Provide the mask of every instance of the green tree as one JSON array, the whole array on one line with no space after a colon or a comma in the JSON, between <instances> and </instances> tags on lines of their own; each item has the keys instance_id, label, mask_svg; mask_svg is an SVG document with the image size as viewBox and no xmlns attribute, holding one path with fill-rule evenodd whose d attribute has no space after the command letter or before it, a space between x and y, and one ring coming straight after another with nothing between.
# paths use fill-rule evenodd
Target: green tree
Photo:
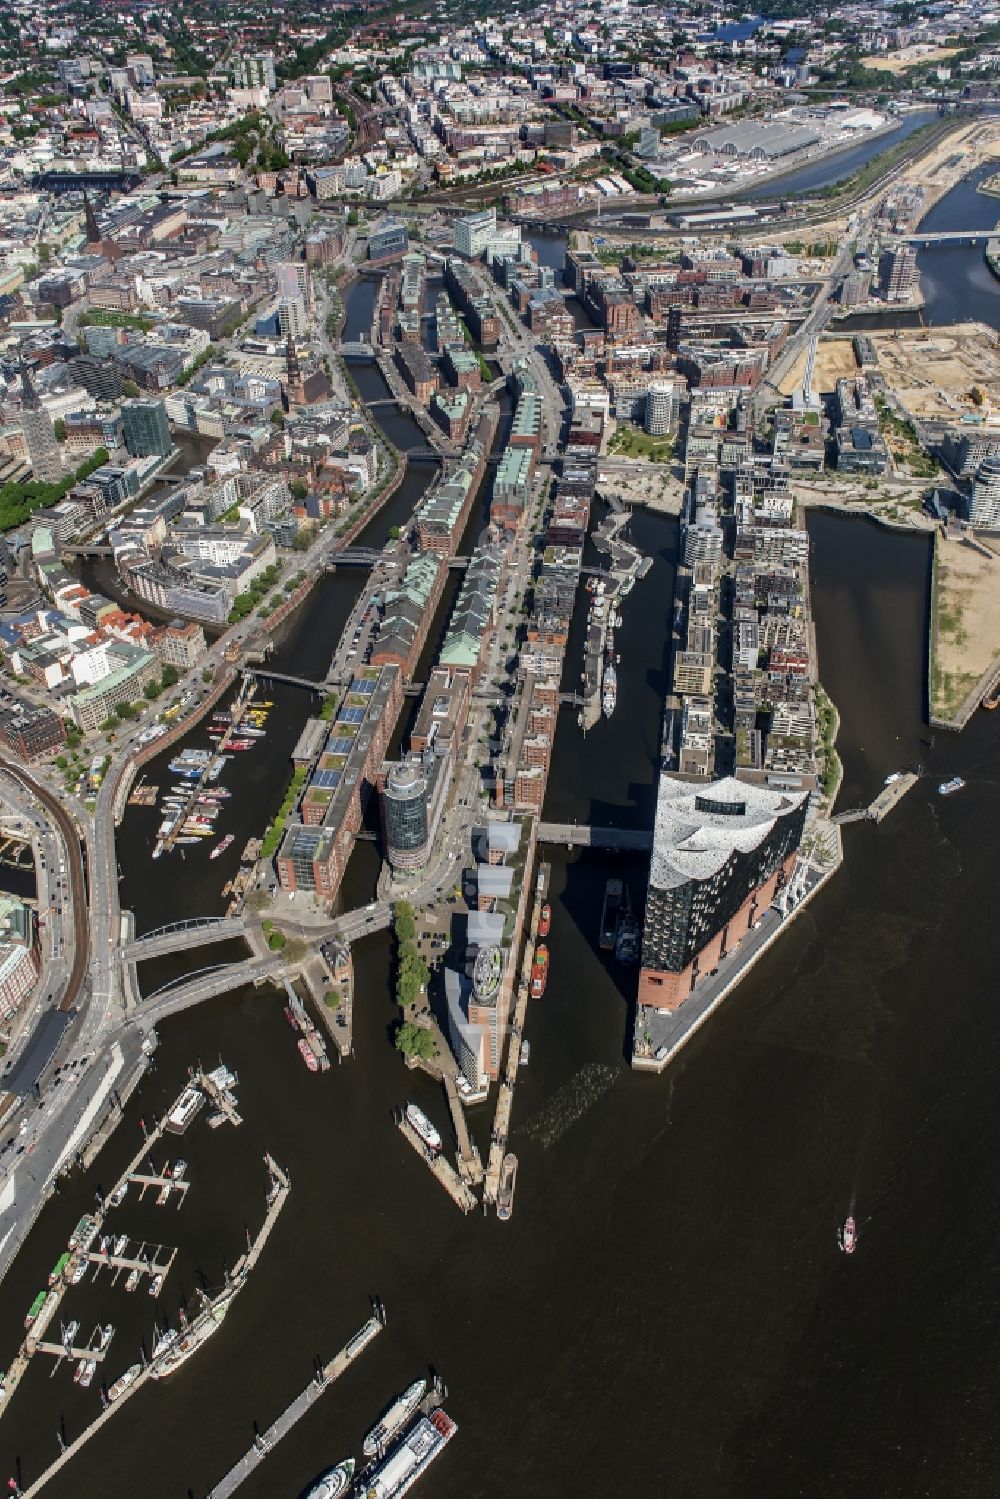
<instances>
[{"instance_id":1,"label":"green tree","mask_svg":"<svg viewBox=\"0 0 1000 1499\"><path fill-rule=\"evenodd\" d=\"M67 435L67 430L65 421L61 418L57 418L53 424L53 431L57 442L61 443L65 442Z\"/></svg>"},{"instance_id":2,"label":"green tree","mask_svg":"<svg viewBox=\"0 0 1000 1499\"><path fill-rule=\"evenodd\" d=\"M395 1046L403 1055L416 1056L429 1060L434 1056L435 1046L433 1035L426 1029L407 1022L400 1026L395 1036Z\"/></svg>"},{"instance_id":3,"label":"green tree","mask_svg":"<svg viewBox=\"0 0 1000 1499\"><path fill-rule=\"evenodd\" d=\"M308 494L308 485L305 480L298 478L291 480L290 491L293 497L299 500L304 500Z\"/></svg>"},{"instance_id":4,"label":"green tree","mask_svg":"<svg viewBox=\"0 0 1000 1499\"><path fill-rule=\"evenodd\" d=\"M272 410L270 418L272 424L276 427L283 427L285 424L285 414L281 408L277 407Z\"/></svg>"},{"instance_id":5,"label":"green tree","mask_svg":"<svg viewBox=\"0 0 1000 1499\"><path fill-rule=\"evenodd\" d=\"M414 913L411 905L405 901L397 901L395 908L394 930L397 941L401 944L412 943L416 932L416 927Z\"/></svg>"},{"instance_id":6,"label":"green tree","mask_svg":"<svg viewBox=\"0 0 1000 1499\"><path fill-rule=\"evenodd\" d=\"M127 379L122 382L122 391L125 396L131 398L139 397L140 392L139 387L136 382Z\"/></svg>"}]
</instances>

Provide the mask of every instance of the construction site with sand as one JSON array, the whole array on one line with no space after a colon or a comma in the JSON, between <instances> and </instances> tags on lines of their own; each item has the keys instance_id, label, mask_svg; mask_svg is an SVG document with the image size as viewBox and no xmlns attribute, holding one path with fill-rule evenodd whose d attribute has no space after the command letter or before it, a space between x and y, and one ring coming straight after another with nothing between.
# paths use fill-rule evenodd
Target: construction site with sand
<instances>
[{"instance_id":1,"label":"construction site with sand","mask_svg":"<svg viewBox=\"0 0 1000 1499\"><path fill-rule=\"evenodd\" d=\"M902 407L914 422L937 422L974 421L978 428L996 428L1000 437L1000 335L993 329L981 323L965 323L924 329L886 331L869 334L878 355L878 370Z\"/></svg>"},{"instance_id":2,"label":"construction site with sand","mask_svg":"<svg viewBox=\"0 0 1000 1499\"><path fill-rule=\"evenodd\" d=\"M959 727L989 686L1000 665L1000 557L978 541L939 534L935 539L931 617L930 662L930 706L932 719Z\"/></svg>"}]
</instances>

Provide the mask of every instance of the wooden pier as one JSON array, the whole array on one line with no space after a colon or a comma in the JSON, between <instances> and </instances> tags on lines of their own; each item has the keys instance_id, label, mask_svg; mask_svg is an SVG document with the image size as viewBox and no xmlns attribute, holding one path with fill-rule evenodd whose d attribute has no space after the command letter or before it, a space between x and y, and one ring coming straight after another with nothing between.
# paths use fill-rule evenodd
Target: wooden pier
<instances>
[{"instance_id":1,"label":"wooden pier","mask_svg":"<svg viewBox=\"0 0 1000 1499\"><path fill-rule=\"evenodd\" d=\"M459 1176L453 1167L442 1155L431 1152L417 1133L405 1118L405 1114L401 1111L397 1118L397 1124L404 1137L425 1162L433 1174L465 1214L478 1205L477 1200L471 1189Z\"/></svg>"},{"instance_id":2,"label":"wooden pier","mask_svg":"<svg viewBox=\"0 0 1000 1499\"><path fill-rule=\"evenodd\" d=\"M193 1085L200 1087L208 1099L227 1121L237 1128L242 1122L242 1117L239 1113L229 1088L220 1086L213 1076L199 1069L192 1076Z\"/></svg>"},{"instance_id":3,"label":"wooden pier","mask_svg":"<svg viewBox=\"0 0 1000 1499\"><path fill-rule=\"evenodd\" d=\"M310 1382L266 1430L256 1436L253 1444L209 1494L208 1499L228 1499L241 1485L332 1383L336 1381L382 1330L384 1321L372 1316L333 1358L319 1369Z\"/></svg>"},{"instance_id":4,"label":"wooden pier","mask_svg":"<svg viewBox=\"0 0 1000 1499\"><path fill-rule=\"evenodd\" d=\"M256 692L256 684L246 678L234 702L230 722L226 727L218 744L196 780L191 782L191 788L183 812L178 814L170 831L160 839L160 846L165 853L171 851L182 832L185 823L194 810L198 799L207 789L209 772L218 760L225 755L230 739L239 736L241 719L248 700Z\"/></svg>"},{"instance_id":5,"label":"wooden pier","mask_svg":"<svg viewBox=\"0 0 1000 1499\"><path fill-rule=\"evenodd\" d=\"M158 1187L157 1205L164 1205L174 1192L178 1193L177 1209L184 1204L190 1183L185 1179L178 1181L168 1174L169 1163L165 1162L161 1174L134 1172L129 1173L128 1182L140 1185L139 1200L142 1200L147 1189L151 1187Z\"/></svg>"},{"instance_id":6,"label":"wooden pier","mask_svg":"<svg viewBox=\"0 0 1000 1499\"><path fill-rule=\"evenodd\" d=\"M546 901L551 867L544 862L539 868L533 907L524 950L505 1067L499 1089L484 1187L484 1210L487 1203L495 1203L499 1189L503 1160L506 1153L514 1091L519 1067L520 1045L523 1034L530 991L530 975L542 906Z\"/></svg>"},{"instance_id":7,"label":"wooden pier","mask_svg":"<svg viewBox=\"0 0 1000 1499\"><path fill-rule=\"evenodd\" d=\"M461 1103L454 1077L445 1070L442 1080L451 1113L457 1144L457 1161L458 1173L462 1180L471 1186L478 1186L483 1179L484 1171L478 1151L469 1134L464 1109Z\"/></svg>"},{"instance_id":8,"label":"wooden pier","mask_svg":"<svg viewBox=\"0 0 1000 1499\"><path fill-rule=\"evenodd\" d=\"M829 820L834 824L840 826L857 821L869 821L880 824L887 815L919 781L920 777L917 772L901 772L882 789L868 806L849 809L836 814Z\"/></svg>"},{"instance_id":9,"label":"wooden pier","mask_svg":"<svg viewBox=\"0 0 1000 1499\"><path fill-rule=\"evenodd\" d=\"M166 1277L178 1252L175 1248L159 1245L150 1245L151 1257L143 1253L147 1247L145 1240L134 1255L88 1250L84 1257L97 1266L94 1279L96 1280L102 1267L114 1268L115 1273L112 1279L112 1284L116 1283L123 1270L136 1271L141 1276L148 1275L151 1280L157 1276Z\"/></svg>"},{"instance_id":10,"label":"wooden pier","mask_svg":"<svg viewBox=\"0 0 1000 1499\"><path fill-rule=\"evenodd\" d=\"M31 1499L42 1491L45 1485L128 1400L148 1383L151 1377L150 1368L146 1364L131 1385L127 1386L113 1403L106 1406L95 1420L71 1443L62 1450L59 1456L30 1486L21 1492L20 1499ZM269 1171L268 1204L264 1222L248 1254L242 1262L238 1275L232 1276L231 1285L234 1296L242 1289L250 1270L256 1262L290 1190L288 1176L280 1169L269 1155L264 1155ZM5 1409L9 1404L9 1398L4 1404Z\"/></svg>"}]
</instances>

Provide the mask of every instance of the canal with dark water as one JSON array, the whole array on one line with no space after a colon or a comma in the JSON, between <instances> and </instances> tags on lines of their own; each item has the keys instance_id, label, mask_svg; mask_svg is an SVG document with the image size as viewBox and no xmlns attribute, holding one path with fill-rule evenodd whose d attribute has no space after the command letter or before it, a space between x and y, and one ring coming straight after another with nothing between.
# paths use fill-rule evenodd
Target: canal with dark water
<instances>
[{"instance_id":1,"label":"canal with dark water","mask_svg":"<svg viewBox=\"0 0 1000 1499\"><path fill-rule=\"evenodd\" d=\"M821 677L842 714L843 807L867 801L890 770L922 762L930 773L881 827L846 828L846 864L661 1079L632 1075L622 1053L635 976L608 964L595 946L604 879L615 869L642 895L643 862L558 854L553 867L552 971L546 995L527 1012L532 1061L518 1082L511 1142L521 1161L513 1220L463 1218L393 1127L391 1111L410 1096L448 1130L440 1090L403 1068L390 1043L395 1021L387 936L356 944L355 1059L316 1077L304 1072L276 992L247 989L165 1023L155 1065L96 1164L49 1205L0 1289L0 1362L8 1363L23 1336L22 1317L99 1184L107 1188L194 1064L223 1058L238 1074L243 1128L208 1131L203 1115L173 1149L188 1158L192 1188L180 1213L126 1197L110 1228L181 1249L158 1303L99 1279L69 1292L66 1317L117 1323L105 1377L110 1383L197 1287L216 1288L263 1217L264 1149L289 1169L293 1189L261 1260L219 1333L170 1380L145 1387L50 1485L52 1499L101 1494L200 1499L249 1443L366 1317L371 1293L384 1298L389 1327L239 1492L249 1499L294 1499L322 1468L352 1452L389 1397L431 1366L445 1377L459 1436L421 1484L436 1499L674 1494L686 1499L791 1496L993 1496L1000 1275L996 1084L1000 1023L987 938L994 859L988 827L1000 824L999 716L980 714L961 737L929 736L924 724L927 541L822 514L810 519ZM546 806L554 816L648 825L653 805L677 528L670 520L638 514L631 532L655 565L625 601L618 711L584 738L564 708ZM148 860L152 813L130 808L121 830L122 899L144 928L220 908L227 859ZM98 1396L37 1357L0 1430L0 1471L27 1483L99 1410ZM309 698L278 688L267 741L229 766L228 829L258 834L279 801ZM321 584L282 638L277 660L306 675L325 666L359 582L335 577ZM346 903L367 898L378 851L362 844L347 876ZM837 1252L836 1228L851 1209L860 1221L859 1251L850 1261ZM933 785L958 771L969 783L962 795L940 800ZM571 684L583 650L578 613L565 670ZM472 1125L485 1151L491 1113L479 1110ZM193 970L218 954L205 948L180 964Z\"/></svg>"},{"instance_id":2,"label":"canal with dark water","mask_svg":"<svg viewBox=\"0 0 1000 1499\"><path fill-rule=\"evenodd\" d=\"M918 109L903 115L893 127L845 150L826 155L815 161L779 176L772 177L745 191L733 193L732 198L740 201L781 197L789 194L815 192L844 180L860 170L881 153L893 149L937 117L935 109Z\"/></svg>"}]
</instances>

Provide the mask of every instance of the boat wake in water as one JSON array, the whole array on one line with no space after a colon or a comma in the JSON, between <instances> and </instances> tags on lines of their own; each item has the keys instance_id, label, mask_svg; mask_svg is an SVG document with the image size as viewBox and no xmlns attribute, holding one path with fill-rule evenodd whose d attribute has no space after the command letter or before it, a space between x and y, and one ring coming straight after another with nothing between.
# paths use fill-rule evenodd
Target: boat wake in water
<instances>
[{"instance_id":1,"label":"boat wake in water","mask_svg":"<svg viewBox=\"0 0 1000 1499\"><path fill-rule=\"evenodd\" d=\"M544 1149L549 1148L614 1086L621 1070L607 1064L592 1062L585 1065L569 1082L562 1086L544 1106L530 1118L524 1128L527 1135L540 1141Z\"/></svg>"}]
</instances>

